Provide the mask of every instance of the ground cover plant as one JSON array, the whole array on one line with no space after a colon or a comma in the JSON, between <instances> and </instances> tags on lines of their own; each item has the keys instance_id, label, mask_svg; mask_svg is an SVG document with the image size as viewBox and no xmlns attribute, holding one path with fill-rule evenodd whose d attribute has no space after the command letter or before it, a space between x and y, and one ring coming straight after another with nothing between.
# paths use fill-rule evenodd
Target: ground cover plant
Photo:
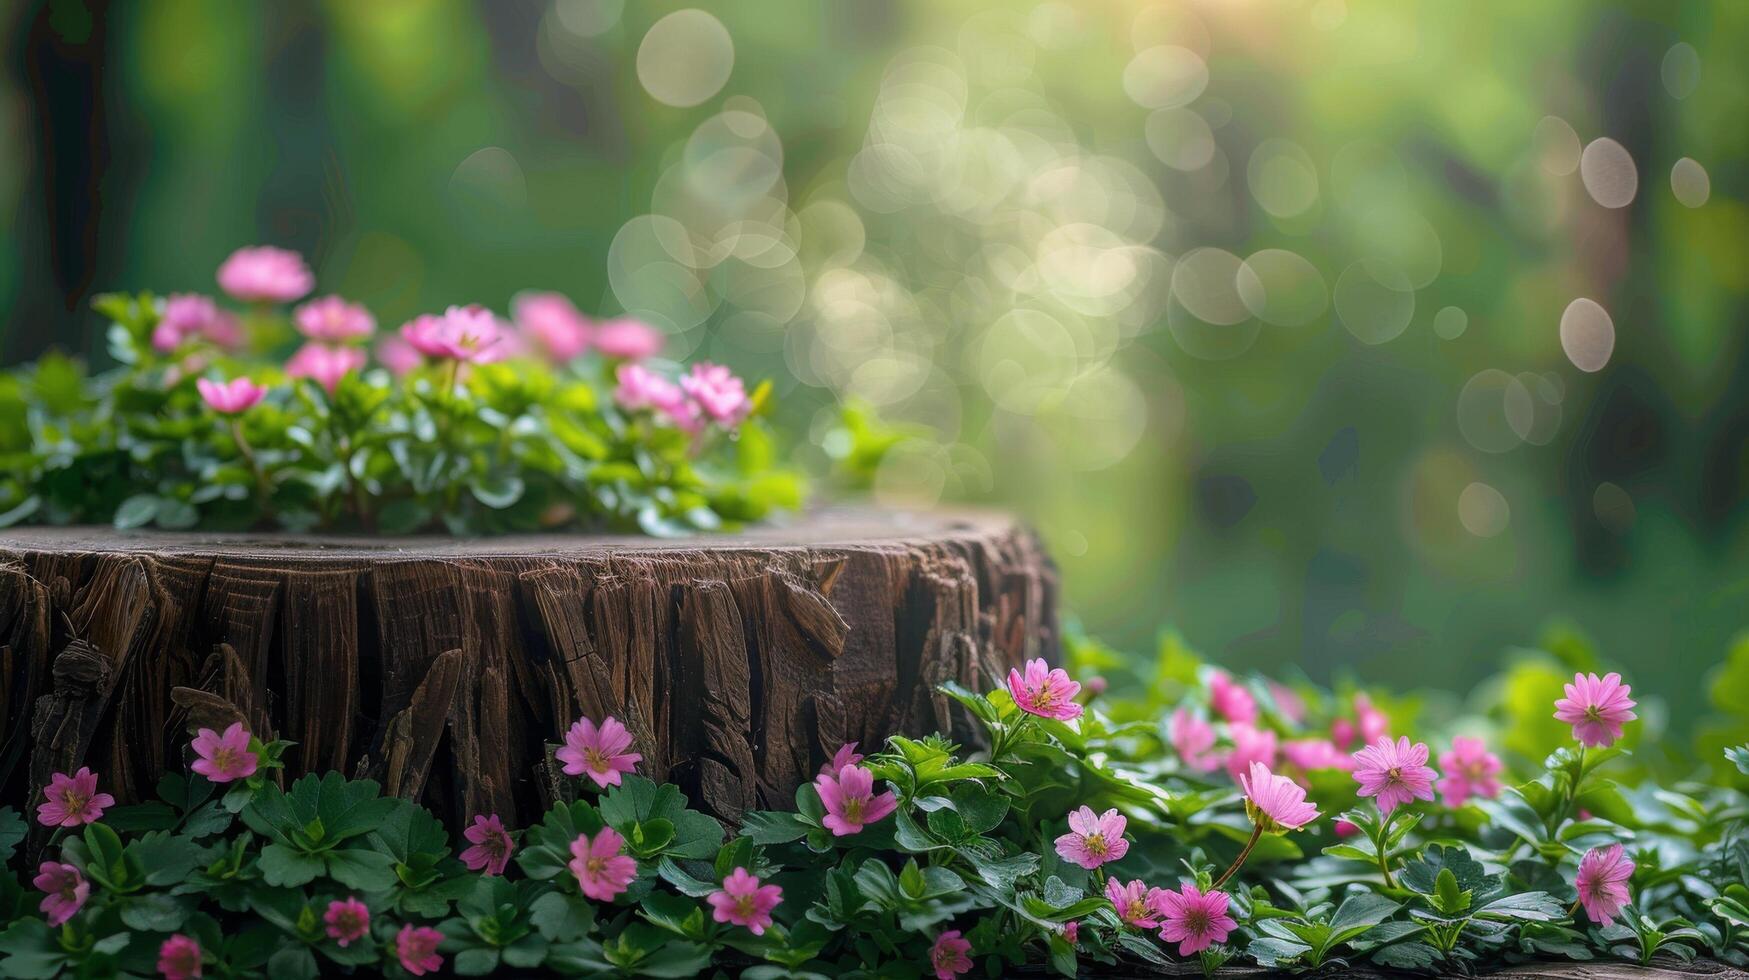
<instances>
[{"instance_id":1,"label":"ground cover plant","mask_svg":"<svg viewBox=\"0 0 1749 980\"><path fill-rule=\"evenodd\" d=\"M0 527L22 522L217 529L330 527L396 533L433 529L465 534L578 527L637 529L654 535L715 528L799 504L803 481L780 465L761 415L770 387L750 388L723 366L700 362L686 369L662 360L663 332L631 318L594 322L560 294L519 294L509 321L480 306L456 306L382 332L370 311L337 295L309 298L314 279L299 255L263 246L239 250L218 270L218 283L238 309L197 294L101 296L94 307L109 320L108 350L118 367L91 376L79 362L54 355L0 377Z\"/></svg>"},{"instance_id":2,"label":"ground cover plant","mask_svg":"<svg viewBox=\"0 0 1749 980\"><path fill-rule=\"evenodd\" d=\"M1480 716L1441 714L1387 693L1236 676L1201 661L1168 636L1153 677L1127 675L1097 643L1071 645L1079 677L1036 661L979 691L943 686L988 747L971 752L939 736L841 748L783 811L748 812L734 833L645 776L626 729L614 719L578 719L550 757L576 792L529 827L506 827L495 814L476 814L457 840L421 807L335 773L282 779L290 743L263 744L240 727L200 731L187 747L188 771L166 775L153 802L119 807L89 769L55 775L27 813L0 813L1 884L0 975L276 976L524 972L675 977L713 971L748 977L1000 976L1025 963L1064 974L1187 961L1211 972L1230 962L1301 972L1364 965L1407 971L1466 971L1518 960L1704 958L1749 963L1749 799L1731 784L1749 769L1749 746L1730 750L1714 779L1660 778L1632 752L1646 696L1613 672L1579 668L1545 693L1515 667L1507 694ZM1515 748L1531 730L1564 742L1527 764Z\"/></svg>"}]
</instances>

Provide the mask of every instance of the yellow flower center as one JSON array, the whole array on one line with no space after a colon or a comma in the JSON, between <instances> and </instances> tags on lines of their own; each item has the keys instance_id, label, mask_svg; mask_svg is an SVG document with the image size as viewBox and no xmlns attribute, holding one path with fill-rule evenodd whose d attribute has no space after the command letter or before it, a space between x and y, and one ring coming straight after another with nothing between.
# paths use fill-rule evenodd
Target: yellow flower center
<instances>
[{"instance_id":1,"label":"yellow flower center","mask_svg":"<svg viewBox=\"0 0 1749 980\"><path fill-rule=\"evenodd\" d=\"M1095 855L1102 856L1108 853L1109 847L1102 833L1096 833L1085 836L1084 845L1089 852Z\"/></svg>"}]
</instances>

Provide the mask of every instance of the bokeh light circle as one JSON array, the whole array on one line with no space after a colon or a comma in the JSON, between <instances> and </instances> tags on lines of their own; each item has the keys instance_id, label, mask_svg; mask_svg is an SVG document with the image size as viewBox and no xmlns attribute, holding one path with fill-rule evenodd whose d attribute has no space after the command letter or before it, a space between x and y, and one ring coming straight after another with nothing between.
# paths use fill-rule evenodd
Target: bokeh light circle
<instances>
[{"instance_id":1,"label":"bokeh light circle","mask_svg":"<svg viewBox=\"0 0 1749 980\"><path fill-rule=\"evenodd\" d=\"M1264 211L1277 218L1284 219L1296 217L1310 210L1319 200L1319 180L1315 166L1309 154L1297 144L1280 138L1263 141L1252 153L1247 168L1247 182L1253 197Z\"/></svg>"},{"instance_id":2,"label":"bokeh light circle","mask_svg":"<svg viewBox=\"0 0 1749 980\"><path fill-rule=\"evenodd\" d=\"M1239 293L1238 278L1243 262L1233 253L1218 248L1203 247L1191 250L1180 257L1174 269L1172 284L1174 296L1185 309L1199 319L1215 325L1235 325L1251 315Z\"/></svg>"},{"instance_id":3,"label":"bokeh light circle","mask_svg":"<svg viewBox=\"0 0 1749 980\"><path fill-rule=\"evenodd\" d=\"M1672 192L1679 203L1690 208L1698 208L1704 205L1710 197L1710 178L1705 168L1699 162L1684 156L1674 164L1670 176Z\"/></svg>"},{"instance_id":4,"label":"bokeh light circle","mask_svg":"<svg viewBox=\"0 0 1749 980\"><path fill-rule=\"evenodd\" d=\"M1676 99L1685 99L1697 88L1701 74L1701 63L1699 53L1690 43L1679 42L1668 49L1661 62L1660 69L1661 80L1668 93Z\"/></svg>"},{"instance_id":5,"label":"bokeh light circle","mask_svg":"<svg viewBox=\"0 0 1749 980\"><path fill-rule=\"evenodd\" d=\"M732 38L723 23L707 11L692 8L674 12L657 21L644 36L637 53L636 66L639 81L651 97L664 104L676 107L688 107L700 104L717 94L728 81L734 64L735 54Z\"/></svg>"},{"instance_id":6,"label":"bokeh light circle","mask_svg":"<svg viewBox=\"0 0 1749 980\"><path fill-rule=\"evenodd\" d=\"M1510 517L1510 508L1504 496L1492 486L1479 482L1471 482L1459 494L1458 507L1459 520L1467 531L1478 537L1487 538L1495 537L1506 530Z\"/></svg>"},{"instance_id":7,"label":"bokeh light circle","mask_svg":"<svg viewBox=\"0 0 1749 980\"><path fill-rule=\"evenodd\" d=\"M1613 322L1607 311L1598 302L1582 297L1573 300L1564 311L1560 321L1559 336L1563 351L1576 368L1589 373L1601 370L1607 363L1613 351L1616 334Z\"/></svg>"},{"instance_id":8,"label":"bokeh light circle","mask_svg":"<svg viewBox=\"0 0 1749 980\"><path fill-rule=\"evenodd\" d=\"M1637 192L1638 182L1637 168L1630 154L1619 142L1606 136L1593 141L1585 147L1580 159L1580 173L1586 190L1599 205L1612 209L1625 207L1632 202Z\"/></svg>"},{"instance_id":9,"label":"bokeh light circle","mask_svg":"<svg viewBox=\"0 0 1749 980\"><path fill-rule=\"evenodd\" d=\"M1334 304L1339 318L1349 332L1364 343L1375 345L1387 342L1402 334L1412 320L1415 307L1414 287L1407 276L1393 262L1380 258L1369 258L1351 264L1339 276L1333 292Z\"/></svg>"},{"instance_id":10,"label":"bokeh light circle","mask_svg":"<svg viewBox=\"0 0 1749 980\"><path fill-rule=\"evenodd\" d=\"M1606 481L1598 485L1594 491L1592 503L1594 514L1603 526L1616 533L1624 533L1631 529L1637 518L1637 508L1632 497L1625 489L1614 483Z\"/></svg>"},{"instance_id":11,"label":"bokeh light circle","mask_svg":"<svg viewBox=\"0 0 1749 980\"><path fill-rule=\"evenodd\" d=\"M1173 45L1159 45L1139 51L1127 65L1123 74L1123 86L1126 93L1137 105L1152 109L1176 107L1186 105L1202 94L1209 82L1207 66L1200 55L1189 49Z\"/></svg>"},{"instance_id":12,"label":"bokeh light circle","mask_svg":"<svg viewBox=\"0 0 1749 980\"><path fill-rule=\"evenodd\" d=\"M1469 318L1465 311L1455 306L1446 306L1435 313L1432 324L1434 333L1443 340L1455 340L1462 336L1469 324Z\"/></svg>"},{"instance_id":13,"label":"bokeh light circle","mask_svg":"<svg viewBox=\"0 0 1749 980\"><path fill-rule=\"evenodd\" d=\"M1583 147L1577 132L1562 118L1553 115L1543 117L1536 126L1533 136L1533 144L1538 164L1547 172L1559 176L1571 175L1579 168Z\"/></svg>"},{"instance_id":14,"label":"bokeh light circle","mask_svg":"<svg viewBox=\"0 0 1749 980\"><path fill-rule=\"evenodd\" d=\"M606 33L620 21L626 0L554 0L552 12L558 23L571 34L581 37L593 37Z\"/></svg>"},{"instance_id":15,"label":"bokeh light circle","mask_svg":"<svg viewBox=\"0 0 1749 980\"><path fill-rule=\"evenodd\" d=\"M1252 254L1239 268L1236 278L1237 293L1246 310L1259 319L1272 325L1294 327L1310 323L1322 316L1329 304L1329 293L1322 276L1311 262L1294 252L1281 249L1265 249Z\"/></svg>"},{"instance_id":16,"label":"bokeh light circle","mask_svg":"<svg viewBox=\"0 0 1749 980\"><path fill-rule=\"evenodd\" d=\"M1498 369L1485 369L1470 378L1458 395L1456 410L1459 433L1474 449L1495 454L1511 451L1523 442L1520 432L1528 429L1535 417L1535 408L1530 393L1518 377Z\"/></svg>"},{"instance_id":17,"label":"bokeh light circle","mask_svg":"<svg viewBox=\"0 0 1749 980\"><path fill-rule=\"evenodd\" d=\"M1144 124L1144 135L1149 148L1160 161L1173 169L1187 172L1199 170L1209 164L1215 156L1216 146L1213 131L1204 117L1196 111L1185 108L1160 109L1149 115Z\"/></svg>"}]
</instances>

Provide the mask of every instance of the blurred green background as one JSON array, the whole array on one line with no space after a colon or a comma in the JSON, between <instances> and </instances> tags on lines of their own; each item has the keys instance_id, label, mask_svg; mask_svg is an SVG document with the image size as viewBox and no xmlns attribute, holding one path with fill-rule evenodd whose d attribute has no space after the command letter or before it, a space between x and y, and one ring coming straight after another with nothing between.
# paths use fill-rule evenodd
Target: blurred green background
<instances>
[{"instance_id":1,"label":"blurred green background","mask_svg":"<svg viewBox=\"0 0 1749 980\"><path fill-rule=\"evenodd\" d=\"M1712 672L1749 618L1749 215L1745 211L1748 3L1351 0L825 0L743 0L700 8L618 0L383 0L319 3L14 2L0 87L1 355L10 364L57 346L101 358L89 295L108 288L213 291L213 268L238 244L279 243L310 255L322 288L370 303L385 326L460 301L505 308L517 289L558 289L602 315L631 310L671 331L674 356L707 357L775 382L797 460L824 471L840 403L867 404L908 434L872 473L874 495L889 503L1000 502L1035 522L1062 565L1067 603L1094 633L1141 650L1167 622L1217 662L1465 691L1554 620L1568 622L1682 720L1716 700L1749 705L1749 647L1734 676Z\"/></svg>"}]
</instances>

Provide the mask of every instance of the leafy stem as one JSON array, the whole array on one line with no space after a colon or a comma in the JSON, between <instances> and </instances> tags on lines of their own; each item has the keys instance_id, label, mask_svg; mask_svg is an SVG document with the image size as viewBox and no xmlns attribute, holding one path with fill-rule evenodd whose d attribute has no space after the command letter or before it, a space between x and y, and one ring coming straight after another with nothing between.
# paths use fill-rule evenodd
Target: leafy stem
<instances>
[{"instance_id":1,"label":"leafy stem","mask_svg":"<svg viewBox=\"0 0 1749 980\"><path fill-rule=\"evenodd\" d=\"M1254 824L1252 833L1249 839L1234 861L1213 883L1210 889L1218 889L1238 871L1243 865L1263 834L1262 824Z\"/></svg>"},{"instance_id":2,"label":"leafy stem","mask_svg":"<svg viewBox=\"0 0 1749 980\"><path fill-rule=\"evenodd\" d=\"M255 453L243 433L241 419L235 417L231 420L230 429L236 447L254 476L261 505L266 510L271 494L271 488L268 478Z\"/></svg>"}]
</instances>

